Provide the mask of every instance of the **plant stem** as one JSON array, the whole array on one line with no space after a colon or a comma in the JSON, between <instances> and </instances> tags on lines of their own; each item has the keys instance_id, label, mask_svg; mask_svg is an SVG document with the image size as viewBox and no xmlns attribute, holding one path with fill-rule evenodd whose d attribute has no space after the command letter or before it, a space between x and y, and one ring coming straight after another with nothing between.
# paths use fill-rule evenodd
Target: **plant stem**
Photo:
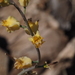
<instances>
[{"instance_id":1,"label":"plant stem","mask_svg":"<svg viewBox=\"0 0 75 75\"><path fill-rule=\"evenodd\" d=\"M15 3L13 0L11 1L13 2L10 1L12 5L14 5L17 10L18 10L22 17L25 22L25 23L27 26L28 30L29 30L31 35L33 36L34 35L30 27L26 18L24 14L20 9Z\"/></svg>"},{"instance_id":2,"label":"plant stem","mask_svg":"<svg viewBox=\"0 0 75 75\"><path fill-rule=\"evenodd\" d=\"M35 69L35 66L33 66L27 69L23 69L18 75L20 75L24 74L24 73L32 70Z\"/></svg>"},{"instance_id":3,"label":"plant stem","mask_svg":"<svg viewBox=\"0 0 75 75\"><path fill-rule=\"evenodd\" d=\"M28 28L26 26L20 25L20 27L24 29L24 28Z\"/></svg>"},{"instance_id":4,"label":"plant stem","mask_svg":"<svg viewBox=\"0 0 75 75\"><path fill-rule=\"evenodd\" d=\"M30 71L36 68L41 68L45 65L42 65L38 66L33 66L29 68L25 69L24 69L17 75L22 75L26 72Z\"/></svg>"},{"instance_id":5,"label":"plant stem","mask_svg":"<svg viewBox=\"0 0 75 75\"><path fill-rule=\"evenodd\" d=\"M24 7L24 13L26 13L26 7Z\"/></svg>"},{"instance_id":6,"label":"plant stem","mask_svg":"<svg viewBox=\"0 0 75 75\"><path fill-rule=\"evenodd\" d=\"M26 24L28 29L29 30L31 35L34 36L34 35L30 27L26 18L24 14L16 4L13 0L10 0L10 3L15 6L16 9L18 10ZM41 57L39 48L36 48L38 55L38 62L40 62Z\"/></svg>"},{"instance_id":7,"label":"plant stem","mask_svg":"<svg viewBox=\"0 0 75 75\"><path fill-rule=\"evenodd\" d=\"M41 56L39 48L36 48L38 55L38 60L39 58L38 62L40 62L41 58Z\"/></svg>"}]
</instances>

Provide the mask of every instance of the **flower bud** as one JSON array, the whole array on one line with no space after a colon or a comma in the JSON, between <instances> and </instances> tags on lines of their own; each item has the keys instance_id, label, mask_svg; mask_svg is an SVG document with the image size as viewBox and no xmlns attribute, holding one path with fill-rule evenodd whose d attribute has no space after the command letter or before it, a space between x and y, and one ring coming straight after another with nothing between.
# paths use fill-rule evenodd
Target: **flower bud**
<instances>
[{"instance_id":1,"label":"flower bud","mask_svg":"<svg viewBox=\"0 0 75 75\"><path fill-rule=\"evenodd\" d=\"M28 4L30 0L19 0L20 5L24 7L26 7Z\"/></svg>"}]
</instances>

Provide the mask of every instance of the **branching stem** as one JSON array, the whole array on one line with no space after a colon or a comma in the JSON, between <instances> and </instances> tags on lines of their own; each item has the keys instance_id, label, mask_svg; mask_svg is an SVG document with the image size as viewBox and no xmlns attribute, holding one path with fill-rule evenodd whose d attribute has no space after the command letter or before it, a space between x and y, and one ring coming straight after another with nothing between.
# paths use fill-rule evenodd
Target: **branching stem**
<instances>
[{"instance_id":1,"label":"branching stem","mask_svg":"<svg viewBox=\"0 0 75 75\"><path fill-rule=\"evenodd\" d=\"M34 36L34 35L30 27L26 18L24 14L16 4L13 0L10 0L10 3L15 6L16 9L18 10L22 17L24 21L27 26L28 30L29 30L31 35ZM38 55L38 64L40 61L41 57L39 48L36 48Z\"/></svg>"},{"instance_id":2,"label":"branching stem","mask_svg":"<svg viewBox=\"0 0 75 75\"><path fill-rule=\"evenodd\" d=\"M30 27L26 18L24 14L16 4L13 0L10 0L10 3L15 6L16 9L18 10L22 17L24 21L27 26L28 30L29 30L31 35L34 36L34 35ZM39 48L36 48L38 56L38 63L35 64L37 65L30 67L32 68L28 68L21 71L18 75L22 75L24 73L28 71L30 71L34 69L35 69L35 67L39 64L41 57ZM25 27L23 26L19 25L23 28Z\"/></svg>"}]
</instances>

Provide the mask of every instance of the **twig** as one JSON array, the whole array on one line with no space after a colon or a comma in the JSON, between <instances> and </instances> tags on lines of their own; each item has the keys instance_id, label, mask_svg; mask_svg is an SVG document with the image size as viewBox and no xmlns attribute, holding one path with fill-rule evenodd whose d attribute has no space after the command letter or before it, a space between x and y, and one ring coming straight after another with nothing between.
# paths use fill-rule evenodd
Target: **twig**
<instances>
[{"instance_id":1,"label":"twig","mask_svg":"<svg viewBox=\"0 0 75 75\"><path fill-rule=\"evenodd\" d=\"M20 9L15 3L13 0L10 0L10 3L15 6L15 7L19 12L23 18L23 20L24 20L26 24L28 29L29 29L31 35L34 36L34 35L30 27L26 18L24 14ZM36 48L38 55L38 64L40 61L41 57L39 48Z\"/></svg>"},{"instance_id":2,"label":"twig","mask_svg":"<svg viewBox=\"0 0 75 75\"><path fill-rule=\"evenodd\" d=\"M34 36L34 35L30 27L26 18L24 14L20 9L14 2L13 0L12 0L11 4L15 6L20 13L27 26L27 27L29 30L31 35Z\"/></svg>"},{"instance_id":3,"label":"twig","mask_svg":"<svg viewBox=\"0 0 75 75\"><path fill-rule=\"evenodd\" d=\"M41 58L41 56L39 48L36 48L38 55L38 60L39 58L38 62L40 62Z\"/></svg>"},{"instance_id":4,"label":"twig","mask_svg":"<svg viewBox=\"0 0 75 75\"><path fill-rule=\"evenodd\" d=\"M29 71L35 69L35 66L33 66L27 69L23 69L18 75L20 75L24 74L24 73Z\"/></svg>"}]
</instances>

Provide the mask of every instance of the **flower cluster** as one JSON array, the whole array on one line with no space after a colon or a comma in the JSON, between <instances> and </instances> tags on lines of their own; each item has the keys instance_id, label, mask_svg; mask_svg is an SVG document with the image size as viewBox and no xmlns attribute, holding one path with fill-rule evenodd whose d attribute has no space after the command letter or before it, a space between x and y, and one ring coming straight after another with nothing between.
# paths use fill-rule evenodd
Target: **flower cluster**
<instances>
[{"instance_id":1,"label":"flower cluster","mask_svg":"<svg viewBox=\"0 0 75 75\"><path fill-rule=\"evenodd\" d=\"M40 36L39 31L39 21L38 20L34 22L33 22L31 18L27 20L24 14L25 13L21 11L23 10L19 10L21 9L16 5L16 2L15 4L13 0L11 1L13 2L9 2L12 0L0 0L0 6L2 7L10 5L10 3L15 6L15 8L19 11L23 18L25 22L25 26L21 25L19 21L17 21L15 17L9 16L6 20L2 20L1 25L5 27L6 27L7 32L9 32L10 33L20 29L20 28L24 28L22 29L30 36L29 41L33 42L32 43L36 48L37 52L39 52L38 55L38 62L36 61L32 61L29 57L23 56L25 57L15 58L14 59L15 61L14 68L19 69L25 69L31 67L32 67L33 63L37 62L36 63L35 67L36 69L36 65L40 62L40 54L39 47L44 43L43 38L44 37ZM25 8L26 8L30 0L19 0L20 5L24 7ZM49 66L46 64L41 67L46 68ZM32 72L32 73L29 74L36 74Z\"/></svg>"},{"instance_id":2,"label":"flower cluster","mask_svg":"<svg viewBox=\"0 0 75 75\"><path fill-rule=\"evenodd\" d=\"M32 22L32 19L28 19L28 22L31 29L34 35L35 36L33 36L30 38L28 39L36 46L34 47L38 48L44 43L43 39L44 38L40 36L39 33L38 29L39 25L38 26L38 21ZM30 31L26 28L25 27L25 32L30 35Z\"/></svg>"},{"instance_id":3,"label":"flower cluster","mask_svg":"<svg viewBox=\"0 0 75 75\"><path fill-rule=\"evenodd\" d=\"M44 43L43 38L39 35L38 26L38 21L32 22L32 20L30 19L28 19L28 22L31 29L34 35L35 36L33 36L30 38L28 39L36 46L34 47L38 48ZM2 21L2 26L5 26L7 31L11 33L12 32L16 30L20 29L20 25L19 21L17 21L14 17L10 16L7 18L7 19ZM24 28L25 32L30 35L30 30L29 32L28 28Z\"/></svg>"}]
</instances>

